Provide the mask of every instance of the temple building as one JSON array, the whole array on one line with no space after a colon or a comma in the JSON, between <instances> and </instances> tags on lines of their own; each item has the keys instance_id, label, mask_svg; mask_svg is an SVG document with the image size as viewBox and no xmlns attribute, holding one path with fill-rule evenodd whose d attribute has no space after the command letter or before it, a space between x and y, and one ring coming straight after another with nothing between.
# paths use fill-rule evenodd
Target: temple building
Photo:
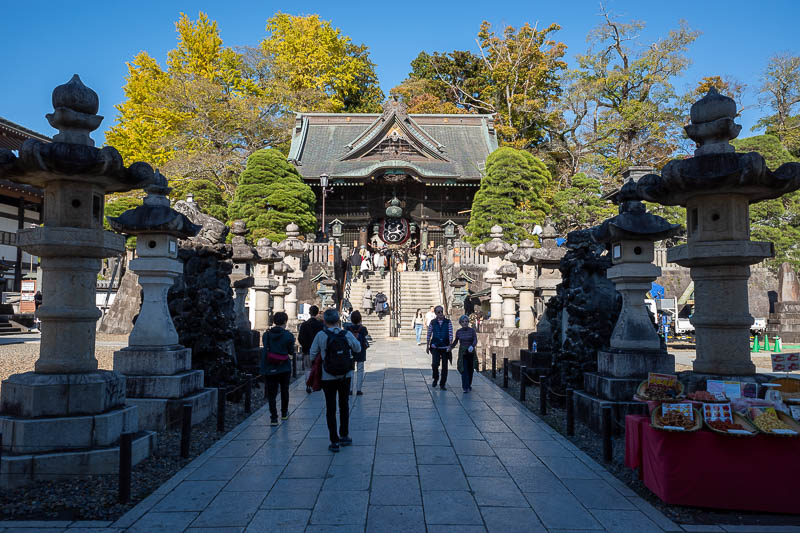
<instances>
[{"instance_id":1,"label":"temple building","mask_svg":"<svg viewBox=\"0 0 800 533\"><path fill-rule=\"evenodd\" d=\"M5 180L0 180L0 291L20 291L22 277L37 269L38 258L33 257L16 247L16 233L18 229L33 227L40 224L43 198L42 191L34 187ZM0 148L18 151L26 140L30 139L51 142L50 138L0 117Z\"/></svg>"},{"instance_id":2,"label":"temple building","mask_svg":"<svg viewBox=\"0 0 800 533\"><path fill-rule=\"evenodd\" d=\"M444 227L449 221L462 226L468 222L473 198L480 184L487 156L498 147L493 115L479 114L408 114L404 103L390 99L383 105L383 114L297 113L288 157L317 195L317 212L321 222L323 207L323 182L329 181L325 197L325 218L328 236L334 235L346 245L371 243L400 245L417 242L444 244Z\"/></svg>"}]
</instances>

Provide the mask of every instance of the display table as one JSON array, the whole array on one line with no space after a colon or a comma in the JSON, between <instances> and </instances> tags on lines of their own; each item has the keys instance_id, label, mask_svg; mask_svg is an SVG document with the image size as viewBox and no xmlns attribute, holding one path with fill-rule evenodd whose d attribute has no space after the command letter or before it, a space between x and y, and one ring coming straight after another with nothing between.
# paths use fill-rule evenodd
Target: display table
<instances>
[{"instance_id":1,"label":"display table","mask_svg":"<svg viewBox=\"0 0 800 533\"><path fill-rule=\"evenodd\" d=\"M760 435L753 437L730 437L716 434L706 429L686 434L667 432L652 428L648 417L629 414L626 418L625 464L639 471L640 477L648 488L666 503L711 508L761 511L781 513L800 513L800 496L797 488L800 477L800 437L791 438Z\"/></svg>"}]
</instances>

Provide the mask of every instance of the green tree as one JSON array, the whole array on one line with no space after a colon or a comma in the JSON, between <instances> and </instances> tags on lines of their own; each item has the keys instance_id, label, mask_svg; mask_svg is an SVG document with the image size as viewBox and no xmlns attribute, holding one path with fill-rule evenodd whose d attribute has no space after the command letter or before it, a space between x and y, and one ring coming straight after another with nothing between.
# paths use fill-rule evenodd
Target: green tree
<instances>
[{"instance_id":1,"label":"green tree","mask_svg":"<svg viewBox=\"0 0 800 533\"><path fill-rule=\"evenodd\" d=\"M316 111L325 110L333 112L371 112L380 111L384 96L379 86L374 63L370 60L368 48L364 45L356 45L337 28L332 27L331 22L320 20L319 15L296 16L278 12L267 21L266 28L268 35L261 43L261 49L267 62L271 65L273 78L280 85L276 86L275 95L297 111L306 111L305 105L312 104Z\"/></svg>"},{"instance_id":2,"label":"green tree","mask_svg":"<svg viewBox=\"0 0 800 533\"><path fill-rule=\"evenodd\" d=\"M112 199L106 202L104 208L104 212L103 225L105 230L109 231L113 231L106 217L112 217L116 218L126 211L136 208L142 204L142 199L138 197L129 196ZM131 236L126 239L126 249L135 249L137 240L135 236Z\"/></svg>"},{"instance_id":3,"label":"green tree","mask_svg":"<svg viewBox=\"0 0 800 533\"><path fill-rule=\"evenodd\" d=\"M599 224L606 219L616 214L618 208L603 198L602 184L600 180L590 177L583 173L579 173L571 178L571 186L557 191L553 196L553 210L550 218L561 233L565 234L571 231L588 228Z\"/></svg>"},{"instance_id":4,"label":"green tree","mask_svg":"<svg viewBox=\"0 0 800 533\"><path fill-rule=\"evenodd\" d=\"M173 201L184 200L191 193L193 197L193 200L203 212L223 222L227 220L227 206L221 189L211 181L203 179L183 179L181 180L173 180L172 185L173 189L170 195Z\"/></svg>"},{"instance_id":5,"label":"green tree","mask_svg":"<svg viewBox=\"0 0 800 533\"><path fill-rule=\"evenodd\" d=\"M474 244L488 241L492 225L498 224L503 227L505 238L510 242L515 243L530 237L534 224L542 222L550 208L543 198L552 178L545 164L527 152L509 147L501 147L486 158L486 173L473 200L470 220L465 229L468 235L468 241Z\"/></svg>"},{"instance_id":6,"label":"green tree","mask_svg":"<svg viewBox=\"0 0 800 533\"><path fill-rule=\"evenodd\" d=\"M785 147L796 157L800 157L800 115L797 110L800 105L800 56L795 56L785 53L772 57L763 75L763 81L760 91L762 104L770 110L772 114L761 119L753 129L766 128L766 133L777 136Z\"/></svg>"},{"instance_id":7,"label":"green tree","mask_svg":"<svg viewBox=\"0 0 800 533\"><path fill-rule=\"evenodd\" d=\"M800 266L800 252L798 248L800 241L800 192L796 191L778 198L750 205L751 235L754 240L772 241L775 246L776 257L767 261L768 265L775 268L785 261L792 263L796 268ZM759 152L764 157L768 168L773 171L785 163L798 161L783 145L777 137L770 135L761 135L748 138L734 140L732 143L738 152Z\"/></svg>"},{"instance_id":8,"label":"green tree","mask_svg":"<svg viewBox=\"0 0 800 533\"><path fill-rule=\"evenodd\" d=\"M228 209L229 220L243 219L250 230L249 237L253 243L264 236L277 242L286 238L285 229L288 224L294 222L300 227L301 233L314 232L317 224L315 213L316 198L310 187L304 183L298 172L286 159L285 155L274 149L266 149L255 152L248 158L246 168L240 176L235 195Z\"/></svg>"}]
</instances>

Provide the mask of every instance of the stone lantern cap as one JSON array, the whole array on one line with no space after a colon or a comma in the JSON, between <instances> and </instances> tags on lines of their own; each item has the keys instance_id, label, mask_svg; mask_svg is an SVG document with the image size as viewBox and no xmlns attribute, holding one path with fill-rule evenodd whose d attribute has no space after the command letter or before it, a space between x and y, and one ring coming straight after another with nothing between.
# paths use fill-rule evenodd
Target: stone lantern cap
<instances>
[{"instance_id":1,"label":"stone lantern cap","mask_svg":"<svg viewBox=\"0 0 800 533\"><path fill-rule=\"evenodd\" d=\"M535 243L529 239L524 239L517 247L515 251L510 255L509 260L518 265L518 268L521 268L523 264L530 262L533 256L532 253L535 249Z\"/></svg>"},{"instance_id":2,"label":"stone lantern cap","mask_svg":"<svg viewBox=\"0 0 800 533\"><path fill-rule=\"evenodd\" d=\"M594 237L597 242L605 243L618 242L623 240L656 241L671 237L680 231L681 226L677 224L671 224L664 218L647 212L645 206L640 200L637 194L635 181L628 181L621 189L617 197L619 204L619 214L605 221L594 229Z\"/></svg>"},{"instance_id":3,"label":"stone lantern cap","mask_svg":"<svg viewBox=\"0 0 800 533\"><path fill-rule=\"evenodd\" d=\"M737 136L741 127L735 123L736 105L731 98L721 95L713 88L691 108L691 124L685 127L687 134L699 145L693 158L670 161L662 170L661 175L649 174L640 178L636 185L639 198L665 205L686 205L689 199L701 195L735 194L746 196L750 203L776 198L800 188L800 163L785 163L773 172L768 169L763 157L758 153L736 153L729 141Z\"/></svg>"},{"instance_id":4,"label":"stone lantern cap","mask_svg":"<svg viewBox=\"0 0 800 533\"><path fill-rule=\"evenodd\" d=\"M65 179L92 184L105 192L123 192L143 187L154 180L154 172L150 165L140 162L125 167L121 156L115 148L108 146L98 149L88 134L99 126L104 117L96 115L99 105L98 96L94 91L84 85L76 73L70 81L55 88L52 94L54 113L45 115L51 125L59 131L52 143L31 139L25 141L17 157L9 150L0 148L0 178L45 189L48 183Z\"/></svg>"},{"instance_id":5,"label":"stone lantern cap","mask_svg":"<svg viewBox=\"0 0 800 533\"><path fill-rule=\"evenodd\" d=\"M256 250L256 262L264 264L271 264L276 263L281 260L281 257L277 250L272 245L272 241L267 238L262 238L257 241Z\"/></svg>"},{"instance_id":6,"label":"stone lantern cap","mask_svg":"<svg viewBox=\"0 0 800 533\"><path fill-rule=\"evenodd\" d=\"M235 220L231 226L231 233L235 234L232 240L232 247L233 251L232 260L235 262L245 262L253 260L255 256L253 249L246 241L246 236L248 232L245 221L241 220Z\"/></svg>"},{"instance_id":7,"label":"stone lantern cap","mask_svg":"<svg viewBox=\"0 0 800 533\"><path fill-rule=\"evenodd\" d=\"M497 274L504 278L515 278L517 275L517 269L514 265L508 264L504 264L497 270Z\"/></svg>"},{"instance_id":8,"label":"stone lantern cap","mask_svg":"<svg viewBox=\"0 0 800 533\"><path fill-rule=\"evenodd\" d=\"M294 272L294 269L289 265L283 262L279 262L275 264L274 269L275 274L281 275L288 274Z\"/></svg>"},{"instance_id":9,"label":"stone lantern cap","mask_svg":"<svg viewBox=\"0 0 800 533\"><path fill-rule=\"evenodd\" d=\"M144 188L147 195L144 199L142 205L124 212L118 217L106 217L112 228L115 232L131 235L137 235L153 233L167 234L183 239L197 235L203 226L194 224L183 214L171 208L166 196L171 190L165 177L156 170L153 182Z\"/></svg>"},{"instance_id":10,"label":"stone lantern cap","mask_svg":"<svg viewBox=\"0 0 800 533\"><path fill-rule=\"evenodd\" d=\"M306 244L297 237L300 235L300 229L298 225L294 223L290 223L286 228L286 232L287 238L280 242L277 247L278 251L282 252L289 255L298 255L306 251Z\"/></svg>"},{"instance_id":11,"label":"stone lantern cap","mask_svg":"<svg viewBox=\"0 0 800 533\"><path fill-rule=\"evenodd\" d=\"M488 255L494 255L498 256L505 255L512 251L512 247L507 243L502 240L503 234L503 230L500 225L496 225L491 228L490 233L491 240L482 245L484 253Z\"/></svg>"}]
</instances>

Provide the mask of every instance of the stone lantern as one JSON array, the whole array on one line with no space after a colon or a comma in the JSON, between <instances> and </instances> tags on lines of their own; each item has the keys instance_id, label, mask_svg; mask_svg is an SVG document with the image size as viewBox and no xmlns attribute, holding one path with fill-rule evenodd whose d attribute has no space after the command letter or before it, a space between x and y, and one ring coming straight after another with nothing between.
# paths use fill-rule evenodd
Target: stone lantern
<instances>
[{"instance_id":1,"label":"stone lantern","mask_svg":"<svg viewBox=\"0 0 800 533\"><path fill-rule=\"evenodd\" d=\"M330 222L331 230L331 235L336 240L337 244L341 238L343 234L343 222L337 218Z\"/></svg>"},{"instance_id":2,"label":"stone lantern","mask_svg":"<svg viewBox=\"0 0 800 533\"><path fill-rule=\"evenodd\" d=\"M303 278L302 263L302 258L306 251L306 244L298 238L299 234L299 226L293 222L286 226L286 233L287 237L279 244L277 248L284 256L283 260L290 268L287 272L287 290L284 302L285 311L287 314L291 323L297 322L297 283Z\"/></svg>"},{"instance_id":3,"label":"stone lantern","mask_svg":"<svg viewBox=\"0 0 800 533\"><path fill-rule=\"evenodd\" d=\"M697 357L694 362L694 372L718 375L745 376L754 374L755 368L750 359L749 331L753 322L748 303L749 266L775 255L772 242L750 241L749 204L778 197L800 188L800 163L786 163L773 172L768 169L762 156L757 153L737 153L729 141L737 136L741 127L734 122L737 113L734 100L720 94L713 88L691 107L691 123L685 129L689 137L697 143L694 157L670 162L664 167L660 176L652 174L642 177L637 183L637 193L644 199L664 205L686 206L688 243L669 249L667 257L670 262L689 267L695 290L695 309L691 321L696 331Z\"/></svg>"},{"instance_id":4,"label":"stone lantern","mask_svg":"<svg viewBox=\"0 0 800 533\"><path fill-rule=\"evenodd\" d=\"M661 269L652 263L654 259L654 242L673 236L680 231L680 226L671 224L661 217L648 213L637 195L635 182L629 180L622 188L616 198L619 205L619 214L605 221L593 231L595 241L605 244L611 250L612 267L606 271L607 278L615 284L616 291L622 294L622 307L607 348L597 352L597 372L583 373L584 389L575 393L578 418L598 430L601 425L601 407L611 404L616 419L621 422L626 414L641 411L641 403L630 401L638 386L651 373L673 373L675 369L674 356L667 353L661 342L644 302L652 283L661 273Z\"/></svg>"},{"instance_id":5,"label":"stone lantern","mask_svg":"<svg viewBox=\"0 0 800 533\"><path fill-rule=\"evenodd\" d=\"M285 312L285 298L289 291L286 280L288 274L293 271L292 267L283 262L275 263L273 270L277 281L277 287L272 290L273 304L273 314L277 312Z\"/></svg>"},{"instance_id":6,"label":"stone lantern","mask_svg":"<svg viewBox=\"0 0 800 533\"><path fill-rule=\"evenodd\" d=\"M254 284L252 273L252 262L255 258L254 250L246 241L246 236L248 232L245 221L237 220L232 223L231 232L234 236L232 240L232 257L233 267L230 277L235 295L235 309L236 317L235 322L237 329L250 330L251 326L245 307L245 302L248 291Z\"/></svg>"},{"instance_id":7,"label":"stone lantern","mask_svg":"<svg viewBox=\"0 0 800 533\"><path fill-rule=\"evenodd\" d=\"M503 230L501 226L496 225L491 228L490 235L493 239L482 245L483 249L482 251L489 259L484 279L491 286L491 295L490 299L491 309L491 315L490 320L499 323L502 312L502 298L499 293L500 287L502 280L498 272L504 258L511 250L511 246L502 240L503 236Z\"/></svg>"},{"instance_id":8,"label":"stone lantern","mask_svg":"<svg viewBox=\"0 0 800 533\"><path fill-rule=\"evenodd\" d=\"M311 282L319 284L317 294L320 298L320 306L323 310L336 304L333 298L335 294L336 281L330 277L327 271L323 268L319 273L310 280Z\"/></svg>"},{"instance_id":9,"label":"stone lantern","mask_svg":"<svg viewBox=\"0 0 800 533\"><path fill-rule=\"evenodd\" d=\"M519 325L519 329L532 330L535 326L535 318L534 314L536 281L536 268L532 261L532 251L536 249L534 242L528 239L524 239L519 245L516 251L511 255L510 260L517 265L518 275L517 279L512 286L519 291L519 314L520 318Z\"/></svg>"},{"instance_id":10,"label":"stone lantern","mask_svg":"<svg viewBox=\"0 0 800 533\"><path fill-rule=\"evenodd\" d=\"M3 381L0 403L0 421L2 460L0 464L0 486L10 487L27 484L39 478L116 473L121 433L138 431L138 410L125 405L125 378L119 372L99 370L95 352L95 327L101 315L95 304L96 279L103 259L124 252L125 237L102 229L105 194L141 188L155 180L152 168L144 163L136 163L126 168L119 153L112 147L96 148L89 134L99 126L103 118L97 114L99 103L97 95L75 75L69 82L54 89L52 96L54 112L46 117L59 132L50 143L29 138L16 157L10 150L0 149L0 178L41 188L44 192L43 225L17 231L17 247L41 259L43 303L36 312L42 323L41 344L34 371L12 375ZM149 455L153 440L153 433L138 433L133 443L133 463L137 463Z\"/></svg>"},{"instance_id":11,"label":"stone lantern","mask_svg":"<svg viewBox=\"0 0 800 533\"><path fill-rule=\"evenodd\" d=\"M178 258L178 240L196 236L202 227L192 223L187 217L171 208L167 195L170 190L164 177L157 172L154 183L144 188L147 193L142 205L115 218L108 217L109 224L116 232L137 236L137 258L130 262L130 267L137 275L143 294L141 310L129 337L128 347L114 353L114 369L126 375L127 404L138 406L140 429L162 430L180 422L184 403L193 404L192 422L196 424L204 420L215 406L215 389L203 390L204 374L203 370L192 370L192 349L181 346L167 303L167 294L174 281L183 271L183 264Z\"/></svg>"},{"instance_id":12,"label":"stone lantern","mask_svg":"<svg viewBox=\"0 0 800 533\"><path fill-rule=\"evenodd\" d=\"M560 262L566 253L566 249L557 245L556 240L557 234L549 218L547 218L542 232L539 236L542 247L530 250L531 260L536 267L535 296L535 303L537 319L536 332L529 336L529 349L533 349L533 342L537 342L537 351L550 352L552 341L552 333L549 321L541 320L548 301L556 295L557 287L561 281Z\"/></svg>"},{"instance_id":13,"label":"stone lantern","mask_svg":"<svg viewBox=\"0 0 800 533\"><path fill-rule=\"evenodd\" d=\"M272 246L272 241L266 238L262 238L257 241L256 252L256 262L254 274L254 307L255 311L254 316L254 330L263 331L269 328L269 307L270 292L278 287L278 281L271 277L271 271L272 265L280 261L280 256L276 249Z\"/></svg>"},{"instance_id":14,"label":"stone lantern","mask_svg":"<svg viewBox=\"0 0 800 533\"><path fill-rule=\"evenodd\" d=\"M443 225L444 233L444 237L446 240L448 247L452 247L453 241L456 237L456 224L451 220L447 220Z\"/></svg>"}]
</instances>

